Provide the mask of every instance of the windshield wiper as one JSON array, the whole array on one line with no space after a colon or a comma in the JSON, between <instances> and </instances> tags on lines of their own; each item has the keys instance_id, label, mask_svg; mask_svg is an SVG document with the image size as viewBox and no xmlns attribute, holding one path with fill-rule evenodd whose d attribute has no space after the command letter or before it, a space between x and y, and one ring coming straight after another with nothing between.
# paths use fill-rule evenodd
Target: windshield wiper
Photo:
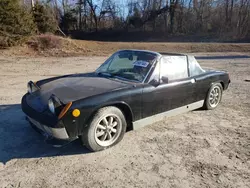
<instances>
[{"instance_id":1,"label":"windshield wiper","mask_svg":"<svg viewBox=\"0 0 250 188\"><path fill-rule=\"evenodd\" d=\"M97 75L107 76L112 77L118 76L121 75L117 73L105 72L98 72Z\"/></svg>"},{"instance_id":2,"label":"windshield wiper","mask_svg":"<svg viewBox=\"0 0 250 188\"><path fill-rule=\"evenodd\" d=\"M105 76L112 77L114 76L110 73L108 72L98 72L97 75Z\"/></svg>"},{"instance_id":3,"label":"windshield wiper","mask_svg":"<svg viewBox=\"0 0 250 188\"><path fill-rule=\"evenodd\" d=\"M111 78L114 78L124 80L131 81L140 82L140 80L135 79L131 79L124 77L123 78L120 74L116 73L104 72L98 72L97 75L103 76L107 76Z\"/></svg>"}]
</instances>

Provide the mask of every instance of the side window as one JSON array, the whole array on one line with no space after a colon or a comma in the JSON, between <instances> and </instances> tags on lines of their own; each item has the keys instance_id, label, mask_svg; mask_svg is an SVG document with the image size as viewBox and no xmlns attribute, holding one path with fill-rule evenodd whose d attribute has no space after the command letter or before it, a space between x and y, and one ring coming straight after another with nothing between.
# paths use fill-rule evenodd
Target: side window
<instances>
[{"instance_id":1,"label":"side window","mask_svg":"<svg viewBox=\"0 0 250 188\"><path fill-rule=\"evenodd\" d=\"M163 56L161 60L161 68L160 66L161 72L161 76L163 76L167 77L169 81L170 81L187 78L188 76L187 58L186 56Z\"/></svg>"},{"instance_id":2,"label":"side window","mask_svg":"<svg viewBox=\"0 0 250 188\"><path fill-rule=\"evenodd\" d=\"M189 65L190 75L191 77L194 76L201 74L205 72L200 66L198 62L196 61L195 57L191 56L188 56Z\"/></svg>"},{"instance_id":3,"label":"side window","mask_svg":"<svg viewBox=\"0 0 250 188\"><path fill-rule=\"evenodd\" d=\"M149 80L149 83L153 81L159 81L160 77L160 64L158 61L155 66L154 70Z\"/></svg>"}]
</instances>

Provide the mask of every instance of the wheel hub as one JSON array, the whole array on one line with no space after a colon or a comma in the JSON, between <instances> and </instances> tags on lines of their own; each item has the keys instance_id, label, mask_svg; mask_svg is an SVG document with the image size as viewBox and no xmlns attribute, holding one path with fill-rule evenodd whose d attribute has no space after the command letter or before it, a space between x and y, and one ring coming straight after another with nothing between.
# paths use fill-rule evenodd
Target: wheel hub
<instances>
[{"instance_id":1,"label":"wheel hub","mask_svg":"<svg viewBox=\"0 0 250 188\"><path fill-rule=\"evenodd\" d=\"M101 118L99 122L96 127L95 134L95 139L97 143L101 146L109 146L113 144L118 138L121 132L122 126L121 121L119 117L113 114L111 115L106 115L105 117Z\"/></svg>"},{"instance_id":2,"label":"wheel hub","mask_svg":"<svg viewBox=\"0 0 250 188\"><path fill-rule=\"evenodd\" d=\"M209 102L211 107L216 107L220 101L221 95L221 91L219 87L217 86L216 86L210 91L209 98Z\"/></svg>"}]
</instances>

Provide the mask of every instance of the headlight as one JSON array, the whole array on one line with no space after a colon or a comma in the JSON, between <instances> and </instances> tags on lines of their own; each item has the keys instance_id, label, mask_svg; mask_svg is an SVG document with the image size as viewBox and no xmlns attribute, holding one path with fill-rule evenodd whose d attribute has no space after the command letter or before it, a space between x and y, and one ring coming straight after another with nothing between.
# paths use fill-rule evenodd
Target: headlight
<instances>
[{"instance_id":1,"label":"headlight","mask_svg":"<svg viewBox=\"0 0 250 188\"><path fill-rule=\"evenodd\" d=\"M50 98L48 101L48 106L50 111L54 114L55 114L55 107L53 98Z\"/></svg>"},{"instance_id":2,"label":"headlight","mask_svg":"<svg viewBox=\"0 0 250 188\"><path fill-rule=\"evenodd\" d=\"M30 82L28 82L27 85L27 89L28 93L32 93L32 88Z\"/></svg>"},{"instance_id":3,"label":"headlight","mask_svg":"<svg viewBox=\"0 0 250 188\"><path fill-rule=\"evenodd\" d=\"M61 101L53 94L52 94L48 101L48 105L49 109L53 114L58 115L63 107L63 105Z\"/></svg>"},{"instance_id":4,"label":"headlight","mask_svg":"<svg viewBox=\"0 0 250 188\"><path fill-rule=\"evenodd\" d=\"M32 93L38 90L39 89L41 89L31 81L29 81L27 85L27 87L28 93Z\"/></svg>"}]
</instances>

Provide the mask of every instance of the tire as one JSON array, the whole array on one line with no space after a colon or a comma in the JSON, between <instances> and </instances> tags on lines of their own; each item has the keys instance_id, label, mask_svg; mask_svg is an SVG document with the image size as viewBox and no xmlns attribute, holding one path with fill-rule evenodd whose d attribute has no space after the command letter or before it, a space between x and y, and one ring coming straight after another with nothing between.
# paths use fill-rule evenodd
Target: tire
<instances>
[{"instance_id":1,"label":"tire","mask_svg":"<svg viewBox=\"0 0 250 188\"><path fill-rule=\"evenodd\" d=\"M216 108L221 101L222 97L223 89L221 84L220 83L216 83L212 85L209 90L206 97L204 104L204 109L211 110Z\"/></svg>"},{"instance_id":2,"label":"tire","mask_svg":"<svg viewBox=\"0 0 250 188\"><path fill-rule=\"evenodd\" d=\"M98 110L91 120L89 125L88 128L86 128L81 137L81 139L83 143L89 150L94 151L98 151L106 149L115 145L121 141L126 131L127 123L125 118L124 115L121 110L115 107L111 106L107 107L105 107Z\"/></svg>"}]
</instances>

